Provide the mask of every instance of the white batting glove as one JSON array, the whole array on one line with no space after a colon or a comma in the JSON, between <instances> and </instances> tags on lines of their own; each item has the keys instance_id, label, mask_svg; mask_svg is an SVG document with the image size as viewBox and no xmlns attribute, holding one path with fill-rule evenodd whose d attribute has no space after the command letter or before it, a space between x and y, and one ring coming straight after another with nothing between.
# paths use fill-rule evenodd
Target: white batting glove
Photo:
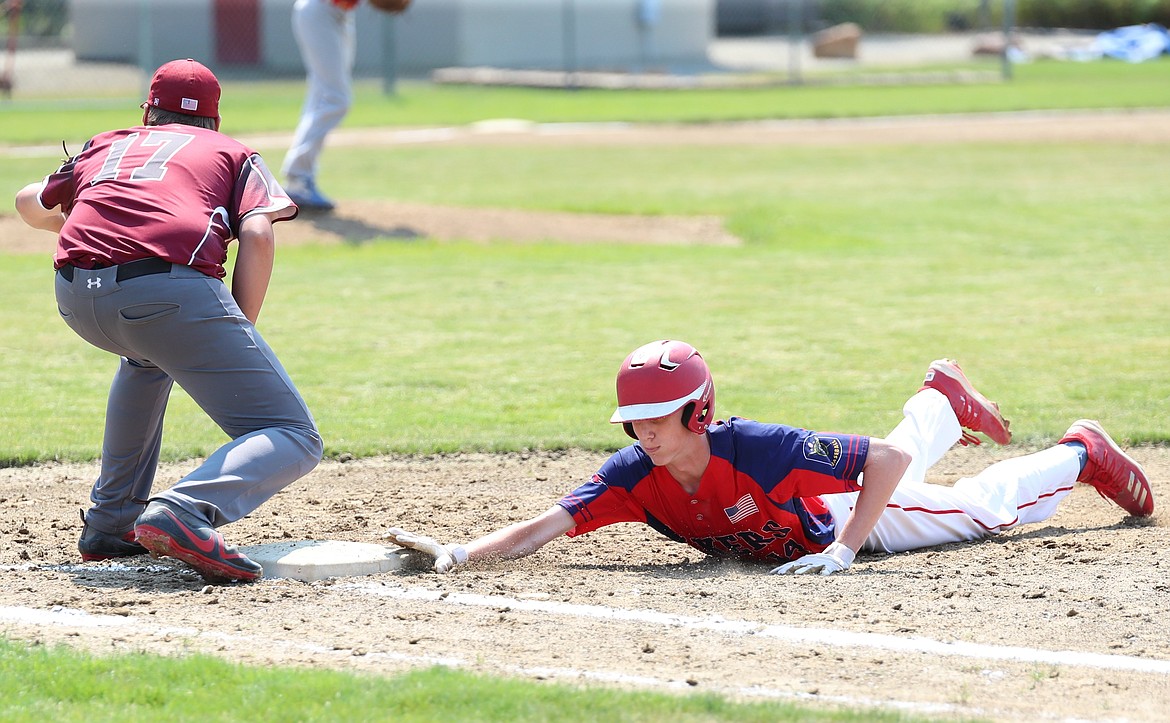
<instances>
[{"instance_id":1,"label":"white batting glove","mask_svg":"<svg viewBox=\"0 0 1170 723\"><path fill-rule=\"evenodd\" d=\"M827 576L848 569L854 560L856 552L841 543L834 542L822 552L803 556L797 560L786 563L772 570L770 574L785 575L801 575L818 574L822 576Z\"/></svg>"},{"instance_id":2,"label":"white batting glove","mask_svg":"<svg viewBox=\"0 0 1170 723\"><path fill-rule=\"evenodd\" d=\"M383 534L383 538L403 547L419 551L433 559L432 569L437 573L446 573L458 565L465 563L468 557L465 548L460 545L444 545L430 537L414 534L398 528L390 528Z\"/></svg>"}]
</instances>

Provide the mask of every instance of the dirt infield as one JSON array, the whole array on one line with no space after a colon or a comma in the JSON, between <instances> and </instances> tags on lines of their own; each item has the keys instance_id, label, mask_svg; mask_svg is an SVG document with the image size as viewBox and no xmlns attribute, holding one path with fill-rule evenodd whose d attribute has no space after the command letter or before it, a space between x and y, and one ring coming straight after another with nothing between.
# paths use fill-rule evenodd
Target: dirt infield
<instances>
[{"instance_id":1,"label":"dirt infield","mask_svg":"<svg viewBox=\"0 0 1170 723\"><path fill-rule=\"evenodd\" d=\"M1170 702L1169 549L1170 448L1141 447L1130 450L1150 474L1159 508L1152 520L1136 521L1086 487L1078 488L1051 521L984 541L893 556L862 555L850 574L821 579L768 577L765 568L713 560L637 525L618 525L574 540L560 539L527 560L468 568L446 576L410 571L312 583L272 579L249 585L209 586L179 563L143 557L117 563L79 563L75 545L96 464L0 469L0 569L0 635L98 651L207 652L246 663L303 665L380 673L439 663L533 679L794 700L822 705L877 705L944 718L976 716L997 720L1164 720ZM234 545L317 538L375 543L384 527L399 526L459 541L540 512L595 471L605 455L579 452L486 454L329 461L245 519L222 530ZM670 138L660 131L605 129L573 138L571 133L451 133L432 141L387 132L360 142L559 143L805 143L1101 140L1170 143L1170 113L1093 114L860 122L683 128ZM535 215L551 225L524 237L516 229L540 227L513 214L390 204L380 209L378 229L352 225L373 209L343 200L339 215L298 223L282 242L367 243L391 230L440 238L465 238L472 227L493 238L538 242L557 229L557 241L622 240L640 242L733 243L715 219L616 219ZM956 448L933 470L944 485L1024 448ZM0 218L0 250L50 252L51 238L26 231L10 216ZM164 465L158 483L164 487L193 465Z\"/></svg>"},{"instance_id":2,"label":"dirt infield","mask_svg":"<svg viewBox=\"0 0 1170 723\"><path fill-rule=\"evenodd\" d=\"M1170 642L1164 616L1170 588L1164 557L1170 538L1163 511L1147 522L1135 521L1085 487L1077 490L1050 523L1010 532L992 540L893 556L861 556L850 574L813 579L766 576L767 568L713 560L637 525L619 525L573 540L557 540L526 560L464 569L445 576L412 570L310 584L276 579L245 585L210 587L179 563L142 557L118 563L78 563L75 544L95 465L49 465L0 471L0 495L4 532L0 559L6 584L0 592L0 635L108 651L206 652L249 663L306 665L379 672L439 663L536 679L723 693L743 698L780 697L847 705L884 704L939 716L977 715L999 720L1078 719L1163 720L1170 693ZM242 545L306 538L376 542L383 528L396 525L459 541L539 512L594 471L603 455L575 452L329 461L244 520L223 529L230 542ZM1007 450L957 448L936 467L940 483L977 470ZM1140 447L1132 453L1148 467L1160 503L1170 497L1170 450ZM159 480L174 480L186 467L169 465Z\"/></svg>"}]
</instances>

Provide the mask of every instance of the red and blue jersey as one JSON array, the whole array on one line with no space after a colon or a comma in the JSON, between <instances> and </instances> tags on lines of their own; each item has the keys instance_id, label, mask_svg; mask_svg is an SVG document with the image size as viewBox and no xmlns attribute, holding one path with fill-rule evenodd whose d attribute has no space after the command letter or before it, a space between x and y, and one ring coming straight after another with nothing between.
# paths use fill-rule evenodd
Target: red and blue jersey
<instances>
[{"instance_id":1,"label":"red and blue jersey","mask_svg":"<svg viewBox=\"0 0 1170 723\"><path fill-rule=\"evenodd\" d=\"M195 268L210 276L223 278L228 243L237 236L242 220L250 214L276 212L280 221L295 217L298 210L258 154L232 138L215 131L182 124L173 124L108 131L89 140L82 152L46 178L39 200L46 209L60 205L67 217L59 236L55 268L68 264L81 268L105 267L152 256Z\"/></svg>"},{"instance_id":2,"label":"red and blue jersey","mask_svg":"<svg viewBox=\"0 0 1170 723\"><path fill-rule=\"evenodd\" d=\"M757 559L779 563L824 550L836 537L836 524L820 495L859 491L858 480L868 454L869 440L866 436L824 433L732 417L708 429L711 457L695 495L688 494L664 467L657 467L637 443L614 453L590 481L564 497L558 504L572 515L577 526L567 534L574 537L617 522L644 522L673 540L690 545L710 555Z\"/></svg>"}]
</instances>

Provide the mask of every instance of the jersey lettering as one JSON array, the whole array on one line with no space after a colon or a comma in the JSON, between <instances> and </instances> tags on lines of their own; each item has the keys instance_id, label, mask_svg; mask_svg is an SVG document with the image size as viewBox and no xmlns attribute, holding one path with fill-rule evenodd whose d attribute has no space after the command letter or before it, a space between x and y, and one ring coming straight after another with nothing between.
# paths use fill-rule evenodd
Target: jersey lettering
<instances>
[{"instance_id":1,"label":"jersey lettering","mask_svg":"<svg viewBox=\"0 0 1170 723\"><path fill-rule=\"evenodd\" d=\"M717 549L712 538L703 537L705 538L695 538L684 541L695 547L706 554L714 556L720 555L721 551Z\"/></svg>"},{"instance_id":2,"label":"jersey lettering","mask_svg":"<svg viewBox=\"0 0 1170 723\"><path fill-rule=\"evenodd\" d=\"M736 533L738 537L744 545L754 551L760 551L766 548L776 538L772 537L767 537L755 531L748 530Z\"/></svg>"},{"instance_id":3,"label":"jersey lettering","mask_svg":"<svg viewBox=\"0 0 1170 723\"><path fill-rule=\"evenodd\" d=\"M112 143L108 153L102 164L101 169L90 182L91 186L103 181L116 179L119 171L118 167L122 159L139 135L136 131Z\"/></svg>"},{"instance_id":4,"label":"jersey lettering","mask_svg":"<svg viewBox=\"0 0 1170 723\"><path fill-rule=\"evenodd\" d=\"M792 528L788 526L783 526L774 520L768 520L763 527L763 531L772 535L772 539L785 538L790 537L792 530Z\"/></svg>"},{"instance_id":5,"label":"jersey lettering","mask_svg":"<svg viewBox=\"0 0 1170 723\"><path fill-rule=\"evenodd\" d=\"M764 524L763 531L748 530L740 531L734 534L711 537L691 538L684 541L705 553L712 555L736 555L761 552L777 541L784 541L785 550L793 550L793 542L788 539L792 532L792 527L782 526L771 520ZM799 543L795 543L795 550L805 550ZM771 552L770 557L777 554Z\"/></svg>"},{"instance_id":6,"label":"jersey lettering","mask_svg":"<svg viewBox=\"0 0 1170 723\"><path fill-rule=\"evenodd\" d=\"M168 162L184 147L194 139L193 135L168 131L151 131L141 143L143 147L157 147L148 160L143 164L131 170L128 176L129 181L161 181L166 175ZM104 181L117 179L122 171L120 166L124 158L140 137L140 133L134 132L110 144L109 152L102 164L101 169L91 181L91 185Z\"/></svg>"},{"instance_id":7,"label":"jersey lettering","mask_svg":"<svg viewBox=\"0 0 1170 723\"><path fill-rule=\"evenodd\" d=\"M737 539L736 535L724 535L715 537L715 540L721 544L726 552L731 552L733 553L742 551L743 548Z\"/></svg>"},{"instance_id":8,"label":"jersey lettering","mask_svg":"<svg viewBox=\"0 0 1170 723\"><path fill-rule=\"evenodd\" d=\"M167 162L184 147L194 139L193 135L177 133L169 131L152 131L143 142L143 146L150 147L158 147L147 162L131 172L130 179L134 181L143 180L160 181L165 177L167 170Z\"/></svg>"},{"instance_id":9,"label":"jersey lettering","mask_svg":"<svg viewBox=\"0 0 1170 723\"><path fill-rule=\"evenodd\" d=\"M803 546L799 544L796 540L789 539L784 542L785 557L789 560L793 560L810 552Z\"/></svg>"}]
</instances>

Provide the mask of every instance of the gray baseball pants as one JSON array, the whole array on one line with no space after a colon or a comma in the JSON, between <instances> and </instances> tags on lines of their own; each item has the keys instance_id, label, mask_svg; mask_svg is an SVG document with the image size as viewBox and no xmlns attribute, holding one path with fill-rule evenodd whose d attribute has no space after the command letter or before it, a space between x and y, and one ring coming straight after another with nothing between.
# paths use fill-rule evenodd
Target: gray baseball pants
<instances>
[{"instance_id":1,"label":"gray baseball pants","mask_svg":"<svg viewBox=\"0 0 1170 723\"><path fill-rule=\"evenodd\" d=\"M94 346L123 357L109 392L100 474L93 487L87 522L97 530L120 535L132 528L148 499L163 500L205 519L214 527L238 520L315 467L322 457L322 442L311 413L276 356L238 306L223 282L176 263L169 272L117 281L117 267L75 271L71 282L56 273L56 297L62 319L81 337ZM232 440L168 489L152 495L161 444L164 413L173 383L177 382Z\"/></svg>"}]
</instances>

